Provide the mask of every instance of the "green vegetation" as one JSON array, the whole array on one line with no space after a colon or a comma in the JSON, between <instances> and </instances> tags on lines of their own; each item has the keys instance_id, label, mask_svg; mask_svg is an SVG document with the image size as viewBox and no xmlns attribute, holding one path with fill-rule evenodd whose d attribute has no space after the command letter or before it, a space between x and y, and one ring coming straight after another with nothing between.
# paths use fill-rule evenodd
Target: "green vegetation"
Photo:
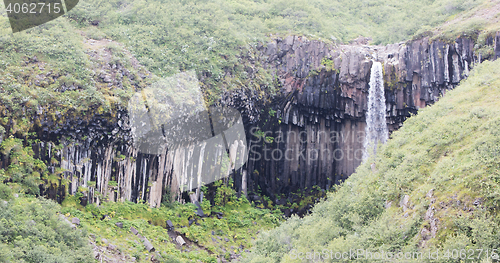
<instances>
[{"instance_id":1,"label":"green vegetation","mask_svg":"<svg viewBox=\"0 0 500 263\"><path fill-rule=\"evenodd\" d=\"M355 173L333 192L328 195L328 199L314 206L312 215L304 218L293 217L277 228L262 234L255 244L253 252L245 261L252 262L303 262L297 258L298 253L329 251L342 252L359 249L392 252L432 252L438 249L443 253L454 250L497 249L500 245L500 153L500 107L498 103L500 96L500 61L483 63L474 69L471 76L454 90L449 92L434 105L420 110L418 115L408 119L400 130L393 133L391 139L380 149L377 157L362 164ZM458 261L451 258L440 257L440 262ZM488 262L483 253L481 262ZM476 263L478 254L476 250Z\"/></svg>"},{"instance_id":2,"label":"green vegetation","mask_svg":"<svg viewBox=\"0 0 500 263\"><path fill-rule=\"evenodd\" d=\"M52 186L55 190L62 185L67 186L69 181L62 178L62 172L58 170L49 174L46 164L39 160L33 158L33 151L30 146L23 146L21 139L5 138L0 145L3 160L9 160L10 166L0 171L0 262L93 262L93 254L88 247L87 232L92 234L92 241L101 246L107 246L99 240L106 238L126 255L133 256L140 262L146 262L146 251L140 239L128 230L133 226L149 239L161 256L161 262L184 262L194 260L205 262L213 262L218 257L230 258L231 254L244 254L251 246L251 240L256 237L259 231L276 227L281 221L281 210L256 209L244 198L237 198L230 179L227 185L220 181L215 183L214 206L206 198L200 206L208 217L204 218L195 215L196 206L192 204L179 204L165 200L161 208L151 208L145 203L135 204L131 202L119 203L104 203L99 206L93 204L83 207L80 203L80 198L86 195L88 188L80 187L75 195L66 197L61 206L51 201L33 197L40 194L39 185L43 184L46 189ZM191 241L197 243L182 251L171 239L166 228L166 220L171 220L175 227L176 235L181 235ZM58 213L69 218L77 216L81 221L81 226L74 232L65 221L57 217ZM118 186L116 181L109 181L108 186L113 187ZM116 226L117 221L123 223L123 229ZM95 186L95 182L89 182L89 186ZM22 197L14 199L14 194ZM6 205L2 200L10 200ZM223 217L218 218L217 213Z\"/></svg>"},{"instance_id":3,"label":"green vegetation","mask_svg":"<svg viewBox=\"0 0 500 263\"><path fill-rule=\"evenodd\" d=\"M130 202L105 202L99 206L91 204L84 207L80 205L80 198L84 195L79 192L74 196L67 197L61 206L52 201L22 194L15 198L11 187L16 185L0 183L0 262L94 262L93 255L89 245L89 240L99 247L104 248L111 244L117 247L113 249L129 258L135 257L138 262L149 262L152 254L161 262L188 262L192 261L213 262L219 257L224 257L229 260L231 256L244 254L251 248L252 242L260 231L277 227L281 220L281 210L256 209L244 198L237 198L233 189L220 183L216 192L215 207L206 198L201 205L207 217L200 217L195 214L197 209L194 204L164 203L161 208L150 208L148 204L141 202L137 204ZM154 245L156 253L148 252L139 237L131 233L130 227L134 227ZM81 224L74 230L65 218L78 217ZM180 234L188 244L181 248L173 239ZM174 231L167 231L167 220L171 220L174 226ZM115 223L122 223L122 229Z\"/></svg>"},{"instance_id":4,"label":"green vegetation","mask_svg":"<svg viewBox=\"0 0 500 263\"><path fill-rule=\"evenodd\" d=\"M10 165L5 169L0 169L0 183L6 183L17 193L24 193L34 195L39 195L40 193L39 186L42 182L41 178L48 178L47 185L51 184L47 169L45 163L33 157L33 150L29 147L23 147L22 140L13 138L6 138L0 145L0 149L4 160L9 160Z\"/></svg>"},{"instance_id":5,"label":"green vegetation","mask_svg":"<svg viewBox=\"0 0 500 263\"><path fill-rule=\"evenodd\" d=\"M469 9L482 2L473 0L433 1L346 1L327 1L323 0L307 1L300 0L290 1L275 0L265 1L254 0L236 1L215 0L202 2L196 1L116 1L106 1L88 0L80 3L69 16L80 23L98 21L101 28L115 27L115 32L104 30L106 35L123 38L149 59L155 55L166 56L173 56L187 67L201 62L190 58L194 51L199 51L210 60L219 60L209 54L222 54L227 55L238 50L229 49L235 45L242 46L247 43L265 39L266 34L297 34L330 40L334 39L344 42L354 39L360 35L373 38L375 43L391 43L407 39L423 26L437 26L450 16ZM168 70L172 65L166 64L161 70ZM134 34L140 34L148 37L140 39ZM164 46L163 50L154 50L158 46Z\"/></svg>"},{"instance_id":6,"label":"green vegetation","mask_svg":"<svg viewBox=\"0 0 500 263\"><path fill-rule=\"evenodd\" d=\"M458 37L463 36L477 40L479 48L484 46L486 38L490 37L500 30L500 18L497 10L500 3L498 0L493 0L491 1L485 1L473 8L456 14L449 17L445 23L432 30L428 27L422 27L418 33L429 34L433 36L433 38L440 38L450 42Z\"/></svg>"},{"instance_id":7,"label":"green vegetation","mask_svg":"<svg viewBox=\"0 0 500 263\"><path fill-rule=\"evenodd\" d=\"M72 229L69 223L62 219L59 214L61 207L52 201L44 199L28 198L19 197L7 202L0 201L0 262L24 262L28 263L43 262L62 262L66 263L85 262L94 262L91 249L88 243L87 234L85 229ZM0 184L0 194L5 186L4 184ZM0 199L5 199L5 196L0 195Z\"/></svg>"},{"instance_id":8,"label":"green vegetation","mask_svg":"<svg viewBox=\"0 0 500 263\"><path fill-rule=\"evenodd\" d=\"M69 217L78 217L81 221L82 227L92 233L98 242L104 238L124 253L138 258L140 262L146 262L145 257L150 253L145 250L141 240L130 232L130 227L134 227L151 242L163 260L179 260L177 262L186 262L190 260L200 260L204 262L214 262L218 256L229 258L231 254L241 254L251 247L251 242L261 230L270 229L278 225L281 217L279 210L274 211L254 208L245 198L236 198L229 187L219 187L215 202L219 204L225 201L225 205L212 207L208 200L204 200L201 205L205 214L210 217L201 218L195 215L196 206L192 204L183 205L178 203L165 204L159 208L151 208L145 203L136 204L128 201L121 203L107 202L97 206L93 204L89 205L84 208L80 206L77 196L71 196L64 201L62 212ZM176 232L174 236L181 235L188 240L196 243L181 250L172 239L168 232L166 223L167 219L172 221ZM116 226L117 222L123 223L123 229ZM222 219L217 218L216 213L222 213Z\"/></svg>"}]
</instances>

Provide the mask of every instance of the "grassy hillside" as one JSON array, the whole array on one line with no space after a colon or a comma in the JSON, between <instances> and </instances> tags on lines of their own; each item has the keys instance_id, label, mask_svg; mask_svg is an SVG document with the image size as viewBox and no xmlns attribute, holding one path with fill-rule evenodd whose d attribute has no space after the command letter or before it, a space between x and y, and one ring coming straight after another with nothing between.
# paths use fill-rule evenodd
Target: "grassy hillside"
<instances>
[{"instance_id":1,"label":"grassy hillside","mask_svg":"<svg viewBox=\"0 0 500 263\"><path fill-rule=\"evenodd\" d=\"M377 157L361 165L353 175L328 196L327 200L315 206L313 214L302 219L295 217L275 229L261 235L248 262L308 262L299 259L299 253L328 251L339 252L359 249L390 252L432 252L440 248L440 262L460 261L455 251L455 261L451 254L455 250L467 249L466 255L478 263L479 248L491 251L500 247L500 217L499 213L500 197L500 116L500 61L484 63L476 67L470 77L454 90L449 92L437 103L420 111L418 115L408 119L400 130L393 133L388 143L381 148ZM480 258L485 261L486 252ZM450 254L445 258L447 249Z\"/></svg>"},{"instance_id":2,"label":"grassy hillside","mask_svg":"<svg viewBox=\"0 0 500 263\"><path fill-rule=\"evenodd\" d=\"M15 198L12 193L11 184L0 184L0 262L62 262L66 263L83 262L95 262L95 258L117 262L216 262L218 258L229 260L240 257L251 249L252 242L260 231L267 230L275 227L281 222L281 212L255 208L244 198L237 198L229 187L219 186L213 207L206 198L201 205L206 217L195 216L196 206L192 204L182 204L165 202L161 208L150 208L148 204L127 202L110 202L99 205L92 204L85 207L80 205L79 195L68 197L61 206L53 201L22 194ZM141 237L132 233L130 227L137 229L140 235L148 239L157 251L147 251ZM73 229L70 223L75 216L81 223ZM181 246L175 240L179 235L187 243ZM168 229L167 220L172 222L174 229Z\"/></svg>"},{"instance_id":3,"label":"grassy hillside","mask_svg":"<svg viewBox=\"0 0 500 263\"><path fill-rule=\"evenodd\" d=\"M437 37L443 37L449 39L454 39L459 36L465 34L471 37L480 37L483 42L487 36L491 36L500 30L500 0L489 0L491 1L486 1L468 10L453 15L447 18L445 22L434 29L433 34ZM420 29L421 32L429 28L425 26Z\"/></svg>"}]
</instances>

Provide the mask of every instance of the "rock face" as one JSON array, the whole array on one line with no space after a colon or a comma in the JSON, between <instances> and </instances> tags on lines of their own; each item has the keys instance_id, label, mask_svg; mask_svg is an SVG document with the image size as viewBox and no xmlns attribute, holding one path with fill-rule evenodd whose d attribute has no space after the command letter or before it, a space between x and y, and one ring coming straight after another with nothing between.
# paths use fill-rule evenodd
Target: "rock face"
<instances>
[{"instance_id":1,"label":"rock face","mask_svg":"<svg viewBox=\"0 0 500 263\"><path fill-rule=\"evenodd\" d=\"M448 90L455 86L469 74L469 70L476 60L473 53L473 41L465 38L457 39L455 43L433 42L426 38L410 42L381 46L353 45L333 45L296 36L289 37L255 47L257 56L252 62L263 64L274 76L280 86L280 91L269 104L263 104L258 95L250 90L237 90L229 92L221 99L221 105L231 106L241 111L248 141L249 159L245 166L233 174L236 190L243 192L255 192L260 188L264 194L271 195L318 186L325 189L347 178L361 162L364 137L369 77L373 59L383 63L388 128L392 131L400 127L404 120L419 109L435 102ZM33 147L37 158L51 162L51 172L61 171L62 178L69 180L69 193L82 192L89 203L98 203L102 200L145 200L153 207L161 205L162 196L179 194L178 178L173 168L182 166L193 153L166 152L158 155L141 153L132 146L128 116L124 109L115 116L98 116L91 120L69 121L59 130L42 129L38 132L43 135L42 141ZM62 200L65 187L49 187L44 191L50 198ZM497 34L495 49L498 57L500 38ZM67 139L60 140L58 146L53 142L62 135Z\"/></svg>"},{"instance_id":2,"label":"rock face","mask_svg":"<svg viewBox=\"0 0 500 263\"><path fill-rule=\"evenodd\" d=\"M495 49L494 47L495 53L495 59L499 58L500 56L500 32L497 32L495 39Z\"/></svg>"},{"instance_id":3,"label":"rock face","mask_svg":"<svg viewBox=\"0 0 500 263\"><path fill-rule=\"evenodd\" d=\"M266 125L261 122L251 135L250 158L247 168L249 172L248 191L256 191L259 186L268 195L303 189L310 189L316 185L326 189L349 176L361 162L365 128L365 116L367 109L368 82L372 60L383 62L387 117L389 131L399 128L404 120L419 109L433 103L448 90L457 85L461 79L466 78L474 61L472 40L462 38L451 44L438 41L431 42L426 38L412 42L381 46L351 45L330 46L317 41L309 41L303 38L290 36L285 39L276 40L261 48L262 59L267 61L267 66L273 68L281 83L283 94L271 111L276 111L276 118L270 117L266 119L275 125ZM264 131L268 141L257 137L259 130Z\"/></svg>"},{"instance_id":4,"label":"rock face","mask_svg":"<svg viewBox=\"0 0 500 263\"><path fill-rule=\"evenodd\" d=\"M172 167L172 159L167 157L167 153L160 155L150 155L141 153L123 141L101 141L89 138L87 140L74 142L67 140L61 140L62 149L55 149L53 142L39 143L35 148L35 153L43 160L54 160L52 170L60 169L65 177L69 182L68 193L73 194L77 193L80 186L89 188L84 193L90 203L99 202L103 200L113 201L136 200L146 200L153 206L159 205L163 194L167 191L164 187L176 185L175 180L166 170ZM50 187L44 192L51 198L61 201L64 196L64 185L61 190Z\"/></svg>"}]
</instances>

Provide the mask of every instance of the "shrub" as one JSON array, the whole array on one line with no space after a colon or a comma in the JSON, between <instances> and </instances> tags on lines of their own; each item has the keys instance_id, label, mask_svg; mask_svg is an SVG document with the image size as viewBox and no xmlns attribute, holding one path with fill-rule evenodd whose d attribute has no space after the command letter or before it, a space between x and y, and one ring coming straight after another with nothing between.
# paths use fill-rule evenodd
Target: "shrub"
<instances>
[{"instance_id":1,"label":"shrub","mask_svg":"<svg viewBox=\"0 0 500 263\"><path fill-rule=\"evenodd\" d=\"M7 185L2 183L0 183L0 200L10 200L12 197L12 192L11 188Z\"/></svg>"},{"instance_id":2,"label":"shrub","mask_svg":"<svg viewBox=\"0 0 500 263\"><path fill-rule=\"evenodd\" d=\"M61 219L58 214L61 207L52 201L44 199L26 198L18 198L7 204L0 203L0 261L5 262L65 262L69 263L76 262L94 262L90 246L87 240L85 229L72 229L68 223Z\"/></svg>"},{"instance_id":3,"label":"shrub","mask_svg":"<svg viewBox=\"0 0 500 263\"><path fill-rule=\"evenodd\" d=\"M32 148L30 146L24 147L22 141L22 140L10 137L4 140L0 145L0 150L4 157L4 158L8 160L9 165L6 170L2 170L4 182L10 182L13 187L16 191L21 191L27 194L35 195L39 195L39 186L42 182L40 176L48 174L46 165L41 161L33 157L34 155Z\"/></svg>"}]
</instances>

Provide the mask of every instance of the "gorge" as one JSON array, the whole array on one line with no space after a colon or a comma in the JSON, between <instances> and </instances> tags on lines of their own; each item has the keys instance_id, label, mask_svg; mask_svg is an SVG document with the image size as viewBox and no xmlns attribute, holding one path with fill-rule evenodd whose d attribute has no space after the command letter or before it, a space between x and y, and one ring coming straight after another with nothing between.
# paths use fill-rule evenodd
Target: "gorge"
<instances>
[{"instance_id":1,"label":"gorge","mask_svg":"<svg viewBox=\"0 0 500 263\"><path fill-rule=\"evenodd\" d=\"M425 38L383 46L368 46L362 38L348 45L330 44L300 36L289 36L254 46L254 56L241 56L250 64L260 63L269 71L279 86L278 94L270 94L269 102L265 103L257 92L251 89L239 89L226 92L218 103L222 107L236 108L241 114L246 133L248 156L246 164L231 174L237 192L248 194L250 200L258 199L258 194L269 196L278 203L284 202L287 193L295 192L301 189L311 189L315 186L325 190L346 179L362 161L370 76L374 55L381 62L384 84L387 128L390 133L399 128L405 119L422 108L433 103L467 76L475 63L479 63L479 55L474 53L474 39L462 36L452 43L434 39ZM104 200L145 200L152 207L159 207L165 195L180 196L178 179L181 172L173 167L182 167L194 153L194 148L185 152L167 150L159 154L143 153L133 145L129 115L125 109L112 116L98 113L89 119L68 119L57 129L52 129L50 119L42 115L36 118L40 124L35 130L40 141L33 145L35 157L47 162L51 172L59 172L68 182L68 194L75 194L83 186L86 202L92 203ZM44 194L61 202L65 194L65 185L54 184L44 189ZM499 40L498 36L489 41L498 58ZM115 75L121 69L109 67L106 75ZM247 71L250 78L256 74L250 67ZM3 166L9 162L4 159Z\"/></svg>"}]
</instances>

